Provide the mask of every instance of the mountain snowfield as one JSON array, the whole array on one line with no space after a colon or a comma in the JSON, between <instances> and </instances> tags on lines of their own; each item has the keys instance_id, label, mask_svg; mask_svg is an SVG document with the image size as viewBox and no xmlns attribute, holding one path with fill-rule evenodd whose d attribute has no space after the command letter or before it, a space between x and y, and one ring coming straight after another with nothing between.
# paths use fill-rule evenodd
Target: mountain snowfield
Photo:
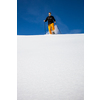
<instances>
[{"instance_id":1,"label":"mountain snowfield","mask_svg":"<svg viewBox=\"0 0 100 100\"><path fill-rule=\"evenodd\" d=\"M24 36L17 36L17 96L17 100L84 100L84 34L59 34L55 35L44 35Z\"/></svg>"}]
</instances>

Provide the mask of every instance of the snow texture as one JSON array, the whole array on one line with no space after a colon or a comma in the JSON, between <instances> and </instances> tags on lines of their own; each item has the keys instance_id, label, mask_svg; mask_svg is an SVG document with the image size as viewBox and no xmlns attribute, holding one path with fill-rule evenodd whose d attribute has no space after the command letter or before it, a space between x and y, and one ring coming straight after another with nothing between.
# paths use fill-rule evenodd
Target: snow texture
<instances>
[{"instance_id":1,"label":"snow texture","mask_svg":"<svg viewBox=\"0 0 100 100\"><path fill-rule=\"evenodd\" d=\"M17 94L18 92L17 100L84 100L84 35L82 34L70 34L62 35L58 34L56 35L42 35L36 36L38 35L32 36L17 36L17 79L18 77L17 84Z\"/></svg>"}]
</instances>

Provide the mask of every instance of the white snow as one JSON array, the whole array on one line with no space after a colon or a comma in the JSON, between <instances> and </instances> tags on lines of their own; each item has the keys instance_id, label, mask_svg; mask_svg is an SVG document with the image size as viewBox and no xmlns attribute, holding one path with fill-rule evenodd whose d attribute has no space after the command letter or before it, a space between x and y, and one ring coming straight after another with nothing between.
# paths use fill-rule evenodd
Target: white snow
<instances>
[{"instance_id":1,"label":"white snow","mask_svg":"<svg viewBox=\"0 0 100 100\"><path fill-rule=\"evenodd\" d=\"M18 99L16 100L84 100L84 35L82 34L70 34L62 35L58 34L56 35L49 35L21 36L17 36L17 75L18 81L17 79L18 91Z\"/></svg>"}]
</instances>

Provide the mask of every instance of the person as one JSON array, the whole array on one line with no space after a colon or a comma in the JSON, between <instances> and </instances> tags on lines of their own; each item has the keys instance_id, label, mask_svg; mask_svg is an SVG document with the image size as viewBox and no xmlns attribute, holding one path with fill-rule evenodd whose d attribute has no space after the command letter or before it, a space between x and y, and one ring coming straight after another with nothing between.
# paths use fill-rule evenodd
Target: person
<instances>
[{"instance_id":1,"label":"person","mask_svg":"<svg viewBox=\"0 0 100 100\"><path fill-rule=\"evenodd\" d=\"M52 15L51 17L51 12L47 13L50 15L46 18L47 19L43 21L45 22L48 21L48 29L50 34L55 34L54 29L55 31L54 23L56 23L56 21L54 17Z\"/></svg>"}]
</instances>

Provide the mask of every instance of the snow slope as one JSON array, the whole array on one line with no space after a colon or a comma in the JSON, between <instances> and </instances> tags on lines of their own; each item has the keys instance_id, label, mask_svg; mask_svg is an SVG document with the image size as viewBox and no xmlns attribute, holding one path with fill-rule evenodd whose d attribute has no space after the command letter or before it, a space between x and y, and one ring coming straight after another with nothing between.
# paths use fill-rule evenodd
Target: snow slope
<instances>
[{"instance_id":1,"label":"snow slope","mask_svg":"<svg viewBox=\"0 0 100 100\"><path fill-rule=\"evenodd\" d=\"M84 100L84 35L82 34L70 34L62 35L58 34L60 35L53 35L25 36L17 36L17 75L18 81L17 79L18 91L18 99L16 100Z\"/></svg>"}]
</instances>

